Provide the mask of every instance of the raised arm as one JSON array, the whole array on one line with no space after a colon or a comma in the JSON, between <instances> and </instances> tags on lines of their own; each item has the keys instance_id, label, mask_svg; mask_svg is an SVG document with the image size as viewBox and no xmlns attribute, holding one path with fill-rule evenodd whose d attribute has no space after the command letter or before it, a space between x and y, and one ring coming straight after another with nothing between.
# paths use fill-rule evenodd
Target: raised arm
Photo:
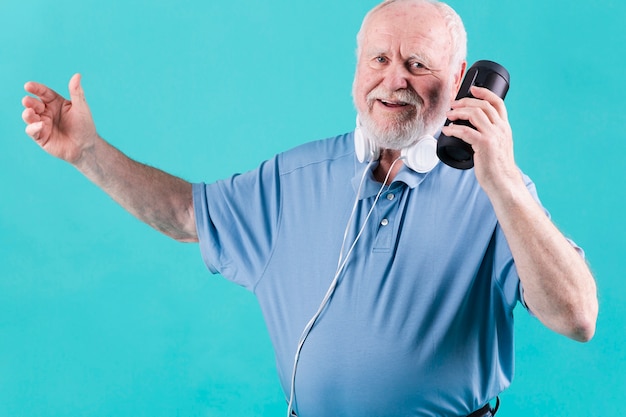
<instances>
[{"instance_id":1,"label":"raised arm","mask_svg":"<svg viewBox=\"0 0 626 417\"><path fill-rule=\"evenodd\" d=\"M532 312L548 327L557 332L579 341L588 341L593 337L598 311L598 305L595 281L585 261L548 218L527 189L514 160L511 128L508 122L506 109L502 100L487 89L474 87L471 92L477 99L463 99L454 103L448 117L452 120L469 120L477 130L461 125L451 125L443 129L445 134L463 138L474 148L475 172L479 182L489 197L511 250L519 276L524 288L524 300Z\"/></svg>"},{"instance_id":2,"label":"raised arm","mask_svg":"<svg viewBox=\"0 0 626 417\"><path fill-rule=\"evenodd\" d=\"M22 116L27 125L26 133L48 153L70 163L132 214L157 230L179 241L188 242L197 241L193 208L191 184L181 179L154 168L137 162L129 158L105 141L98 135L80 83L80 74L74 74L69 83L70 101L44 85L33 82L26 83L24 89L31 94L23 98L22 102L25 108Z\"/></svg>"}]
</instances>

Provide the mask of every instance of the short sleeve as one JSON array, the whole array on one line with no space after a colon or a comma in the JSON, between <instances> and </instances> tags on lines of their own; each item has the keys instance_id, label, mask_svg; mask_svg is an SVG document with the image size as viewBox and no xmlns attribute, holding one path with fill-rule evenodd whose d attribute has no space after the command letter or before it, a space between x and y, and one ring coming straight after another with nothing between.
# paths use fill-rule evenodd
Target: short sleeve
<instances>
[{"instance_id":1,"label":"short sleeve","mask_svg":"<svg viewBox=\"0 0 626 417\"><path fill-rule=\"evenodd\" d=\"M271 255L278 225L280 206L279 178L276 158L263 163L255 170L210 184L198 183L193 185L193 199L197 230L202 257L209 270L213 273L218 273L230 280L252 291Z\"/></svg>"}]
</instances>

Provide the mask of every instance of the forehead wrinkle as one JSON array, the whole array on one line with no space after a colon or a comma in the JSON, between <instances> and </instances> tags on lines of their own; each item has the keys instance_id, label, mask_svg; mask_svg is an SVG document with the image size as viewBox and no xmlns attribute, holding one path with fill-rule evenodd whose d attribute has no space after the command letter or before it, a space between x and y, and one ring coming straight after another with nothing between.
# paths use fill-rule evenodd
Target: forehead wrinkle
<instances>
[{"instance_id":1,"label":"forehead wrinkle","mask_svg":"<svg viewBox=\"0 0 626 417\"><path fill-rule=\"evenodd\" d=\"M415 22L412 28L405 28L409 25L399 25L396 19L383 18L383 16L377 15L370 22L363 36L362 51L370 54L374 52L388 54L398 54L403 58L407 59L412 56L427 60L432 63L439 57L443 60L449 55L449 43L445 33L438 27L428 23L420 27L415 27Z\"/></svg>"},{"instance_id":2,"label":"forehead wrinkle","mask_svg":"<svg viewBox=\"0 0 626 417\"><path fill-rule=\"evenodd\" d=\"M410 38L406 38L401 41L394 35L389 34L381 37L381 39L375 39L367 38L364 43L363 53L371 57L382 55L400 59L406 61L415 59L431 66L434 65L435 59L437 55L436 51L431 45L431 41L410 41ZM413 36L413 38L420 39L424 37L418 36Z\"/></svg>"},{"instance_id":3,"label":"forehead wrinkle","mask_svg":"<svg viewBox=\"0 0 626 417\"><path fill-rule=\"evenodd\" d=\"M414 53L423 58L429 58L433 60L440 56L443 60L450 55L450 44L451 40L443 16L433 5L425 3L398 2L381 9L370 16L363 29L363 49L368 49L367 44L371 42L377 43L379 47L384 46L391 49L399 45L401 53L406 56Z\"/></svg>"}]
</instances>

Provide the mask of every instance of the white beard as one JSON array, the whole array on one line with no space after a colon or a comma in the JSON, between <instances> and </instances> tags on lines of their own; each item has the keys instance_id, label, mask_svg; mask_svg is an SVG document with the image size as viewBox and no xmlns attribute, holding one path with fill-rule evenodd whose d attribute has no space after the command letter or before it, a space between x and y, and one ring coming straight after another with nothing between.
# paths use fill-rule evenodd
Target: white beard
<instances>
[{"instance_id":1,"label":"white beard","mask_svg":"<svg viewBox=\"0 0 626 417\"><path fill-rule=\"evenodd\" d=\"M423 123L421 118L415 118L410 121L402 123L395 123L387 129L379 127L377 123L367 114L363 114L359 113L359 119L361 123L361 128L366 136L381 149L387 149L400 150L411 146L421 137L428 134L434 134Z\"/></svg>"},{"instance_id":2,"label":"white beard","mask_svg":"<svg viewBox=\"0 0 626 417\"><path fill-rule=\"evenodd\" d=\"M383 128L370 116L369 112L357 112L364 133L374 144L383 149L390 149L399 150L409 147L415 143L422 137L426 135L434 135L443 124L445 120L445 114L449 107L448 101L444 99L440 100L440 105L436 108L424 111L423 102L415 92L408 90L399 90L389 94L380 87L371 91L367 97L368 109L372 108L377 100L385 100L393 102L402 102L407 103L407 112L400 114Z\"/></svg>"}]
</instances>

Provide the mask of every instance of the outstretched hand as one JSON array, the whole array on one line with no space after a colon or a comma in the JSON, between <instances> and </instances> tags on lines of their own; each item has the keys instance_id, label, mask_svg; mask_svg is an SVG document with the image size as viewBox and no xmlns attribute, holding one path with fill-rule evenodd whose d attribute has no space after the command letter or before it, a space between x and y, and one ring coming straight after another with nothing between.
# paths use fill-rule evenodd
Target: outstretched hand
<instances>
[{"instance_id":1,"label":"outstretched hand","mask_svg":"<svg viewBox=\"0 0 626 417\"><path fill-rule=\"evenodd\" d=\"M70 79L69 86L70 100L68 100L43 84L32 82L27 82L24 87L27 92L31 94L23 98L22 103L25 108L22 114L22 118L27 124L26 133L49 154L71 163L76 163L81 157L84 150L94 143L97 138L95 126L80 83L81 78L80 74L76 74Z\"/></svg>"}]
</instances>

